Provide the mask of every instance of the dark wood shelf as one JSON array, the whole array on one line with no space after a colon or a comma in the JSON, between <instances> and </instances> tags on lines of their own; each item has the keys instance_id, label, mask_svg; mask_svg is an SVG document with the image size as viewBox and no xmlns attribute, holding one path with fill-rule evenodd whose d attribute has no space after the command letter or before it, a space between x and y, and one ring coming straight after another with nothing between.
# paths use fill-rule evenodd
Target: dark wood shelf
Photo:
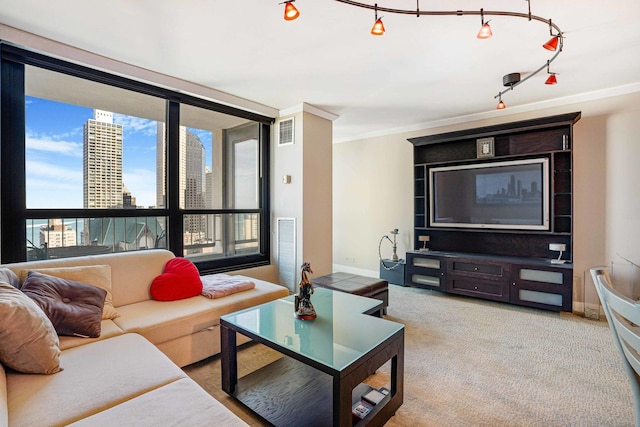
<instances>
[{"instance_id":1,"label":"dark wood shelf","mask_svg":"<svg viewBox=\"0 0 640 427\"><path fill-rule=\"evenodd\" d=\"M283 427L298 427L303 425L310 427L332 427L332 408L333 385L331 376L294 359L285 356L239 379L234 397L274 426ZM364 426L381 411L390 399L387 395L365 418L354 425L359 426ZM361 400L361 396L374 389L365 383L361 383L354 388L352 394L352 405Z\"/></svg>"}]
</instances>

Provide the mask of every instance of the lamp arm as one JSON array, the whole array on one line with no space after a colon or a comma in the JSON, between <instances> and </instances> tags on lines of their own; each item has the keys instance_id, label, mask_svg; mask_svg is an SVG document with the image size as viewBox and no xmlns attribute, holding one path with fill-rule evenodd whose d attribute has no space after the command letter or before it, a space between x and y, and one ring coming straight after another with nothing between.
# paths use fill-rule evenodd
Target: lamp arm
<instances>
[{"instance_id":1,"label":"lamp arm","mask_svg":"<svg viewBox=\"0 0 640 427\"><path fill-rule=\"evenodd\" d=\"M559 48L556 52L548 62L544 64L521 80L504 90L499 92L498 94L494 96L494 99L501 97L505 93L512 90L529 79L534 76L541 71L548 67L548 65L555 60L562 50L563 42L563 38L561 35L559 38ZM341 1L337 0L335 1Z\"/></svg>"}]
</instances>

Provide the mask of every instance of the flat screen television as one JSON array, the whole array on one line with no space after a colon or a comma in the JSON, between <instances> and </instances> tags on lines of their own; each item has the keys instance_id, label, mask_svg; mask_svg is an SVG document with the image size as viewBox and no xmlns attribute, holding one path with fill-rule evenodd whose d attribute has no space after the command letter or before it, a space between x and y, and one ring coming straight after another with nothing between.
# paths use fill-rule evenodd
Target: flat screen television
<instances>
[{"instance_id":1,"label":"flat screen television","mask_svg":"<svg viewBox=\"0 0 640 427\"><path fill-rule=\"evenodd\" d=\"M429 227L528 230L549 230L549 158L516 160L430 168L429 173Z\"/></svg>"}]
</instances>

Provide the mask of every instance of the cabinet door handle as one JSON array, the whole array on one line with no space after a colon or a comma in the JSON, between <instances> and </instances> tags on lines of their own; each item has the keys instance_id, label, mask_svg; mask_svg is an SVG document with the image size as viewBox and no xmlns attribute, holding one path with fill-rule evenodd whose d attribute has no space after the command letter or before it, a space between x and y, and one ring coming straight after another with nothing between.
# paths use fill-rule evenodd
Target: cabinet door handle
<instances>
[{"instance_id":1,"label":"cabinet door handle","mask_svg":"<svg viewBox=\"0 0 640 427\"><path fill-rule=\"evenodd\" d=\"M474 285L474 290L478 290L478 286L476 285Z\"/></svg>"},{"instance_id":2,"label":"cabinet door handle","mask_svg":"<svg viewBox=\"0 0 640 427\"><path fill-rule=\"evenodd\" d=\"M474 267L474 271L478 271L478 267Z\"/></svg>"},{"instance_id":3,"label":"cabinet door handle","mask_svg":"<svg viewBox=\"0 0 640 427\"><path fill-rule=\"evenodd\" d=\"M516 282L514 282L513 281L512 286L516 286Z\"/></svg>"}]
</instances>

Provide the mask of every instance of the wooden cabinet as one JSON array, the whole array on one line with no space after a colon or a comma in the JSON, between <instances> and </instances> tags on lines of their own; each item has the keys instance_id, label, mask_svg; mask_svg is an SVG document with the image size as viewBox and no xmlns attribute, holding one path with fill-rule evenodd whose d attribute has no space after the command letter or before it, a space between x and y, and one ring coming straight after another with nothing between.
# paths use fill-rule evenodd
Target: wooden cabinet
<instances>
[{"instance_id":1,"label":"wooden cabinet","mask_svg":"<svg viewBox=\"0 0 640 427\"><path fill-rule=\"evenodd\" d=\"M452 293L559 311L572 311L572 264L552 264L548 261L559 254L548 249L551 243L566 244L563 259L571 261L573 257L573 126L580 118L581 112L560 115L432 135L427 135L409 139L414 146L414 248L421 248L420 235L429 235L429 251L411 251L407 255L405 284ZM545 169L545 214L548 218L548 227L533 229L518 227L468 227L468 223L452 221L452 225L438 223L430 224L430 219L435 217L432 188L433 171L479 166L493 162L525 162L536 159L549 165ZM478 151L479 144L490 139L493 149L489 157ZM460 203L471 203L468 194Z\"/></svg>"},{"instance_id":2,"label":"wooden cabinet","mask_svg":"<svg viewBox=\"0 0 640 427\"><path fill-rule=\"evenodd\" d=\"M407 262L405 272L405 284L450 293L557 311L572 311L572 266L568 264L551 264L550 260L532 258L488 256L474 254L433 251L412 251L407 254Z\"/></svg>"},{"instance_id":3,"label":"wooden cabinet","mask_svg":"<svg viewBox=\"0 0 640 427\"><path fill-rule=\"evenodd\" d=\"M572 298L573 294L572 277L572 265L562 264L555 265L545 264L539 260L534 260L536 262L512 264L510 300L513 304L563 311L572 311Z\"/></svg>"},{"instance_id":4,"label":"wooden cabinet","mask_svg":"<svg viewBox=\"0 0 640 427\"><path fill-rule=\"evenodd\" d=\"M509 278L510 264L502 262L496 262L484 259L457 257L447 257L446 279L447 292L501 301L509 301Z\"/></svg>"},{"instance_id":5,"label":"wooden cabinet","mask_svg":"<svg viewBox=\"0 0 640 427\"><path fill-rule=\"evenodd\" d=\"M423 288L445 291L445 280L446 258L433 253L429 251L418 251L414 253L408 252L405 267L405 284Z\"/></svg>"}]
</instances>

